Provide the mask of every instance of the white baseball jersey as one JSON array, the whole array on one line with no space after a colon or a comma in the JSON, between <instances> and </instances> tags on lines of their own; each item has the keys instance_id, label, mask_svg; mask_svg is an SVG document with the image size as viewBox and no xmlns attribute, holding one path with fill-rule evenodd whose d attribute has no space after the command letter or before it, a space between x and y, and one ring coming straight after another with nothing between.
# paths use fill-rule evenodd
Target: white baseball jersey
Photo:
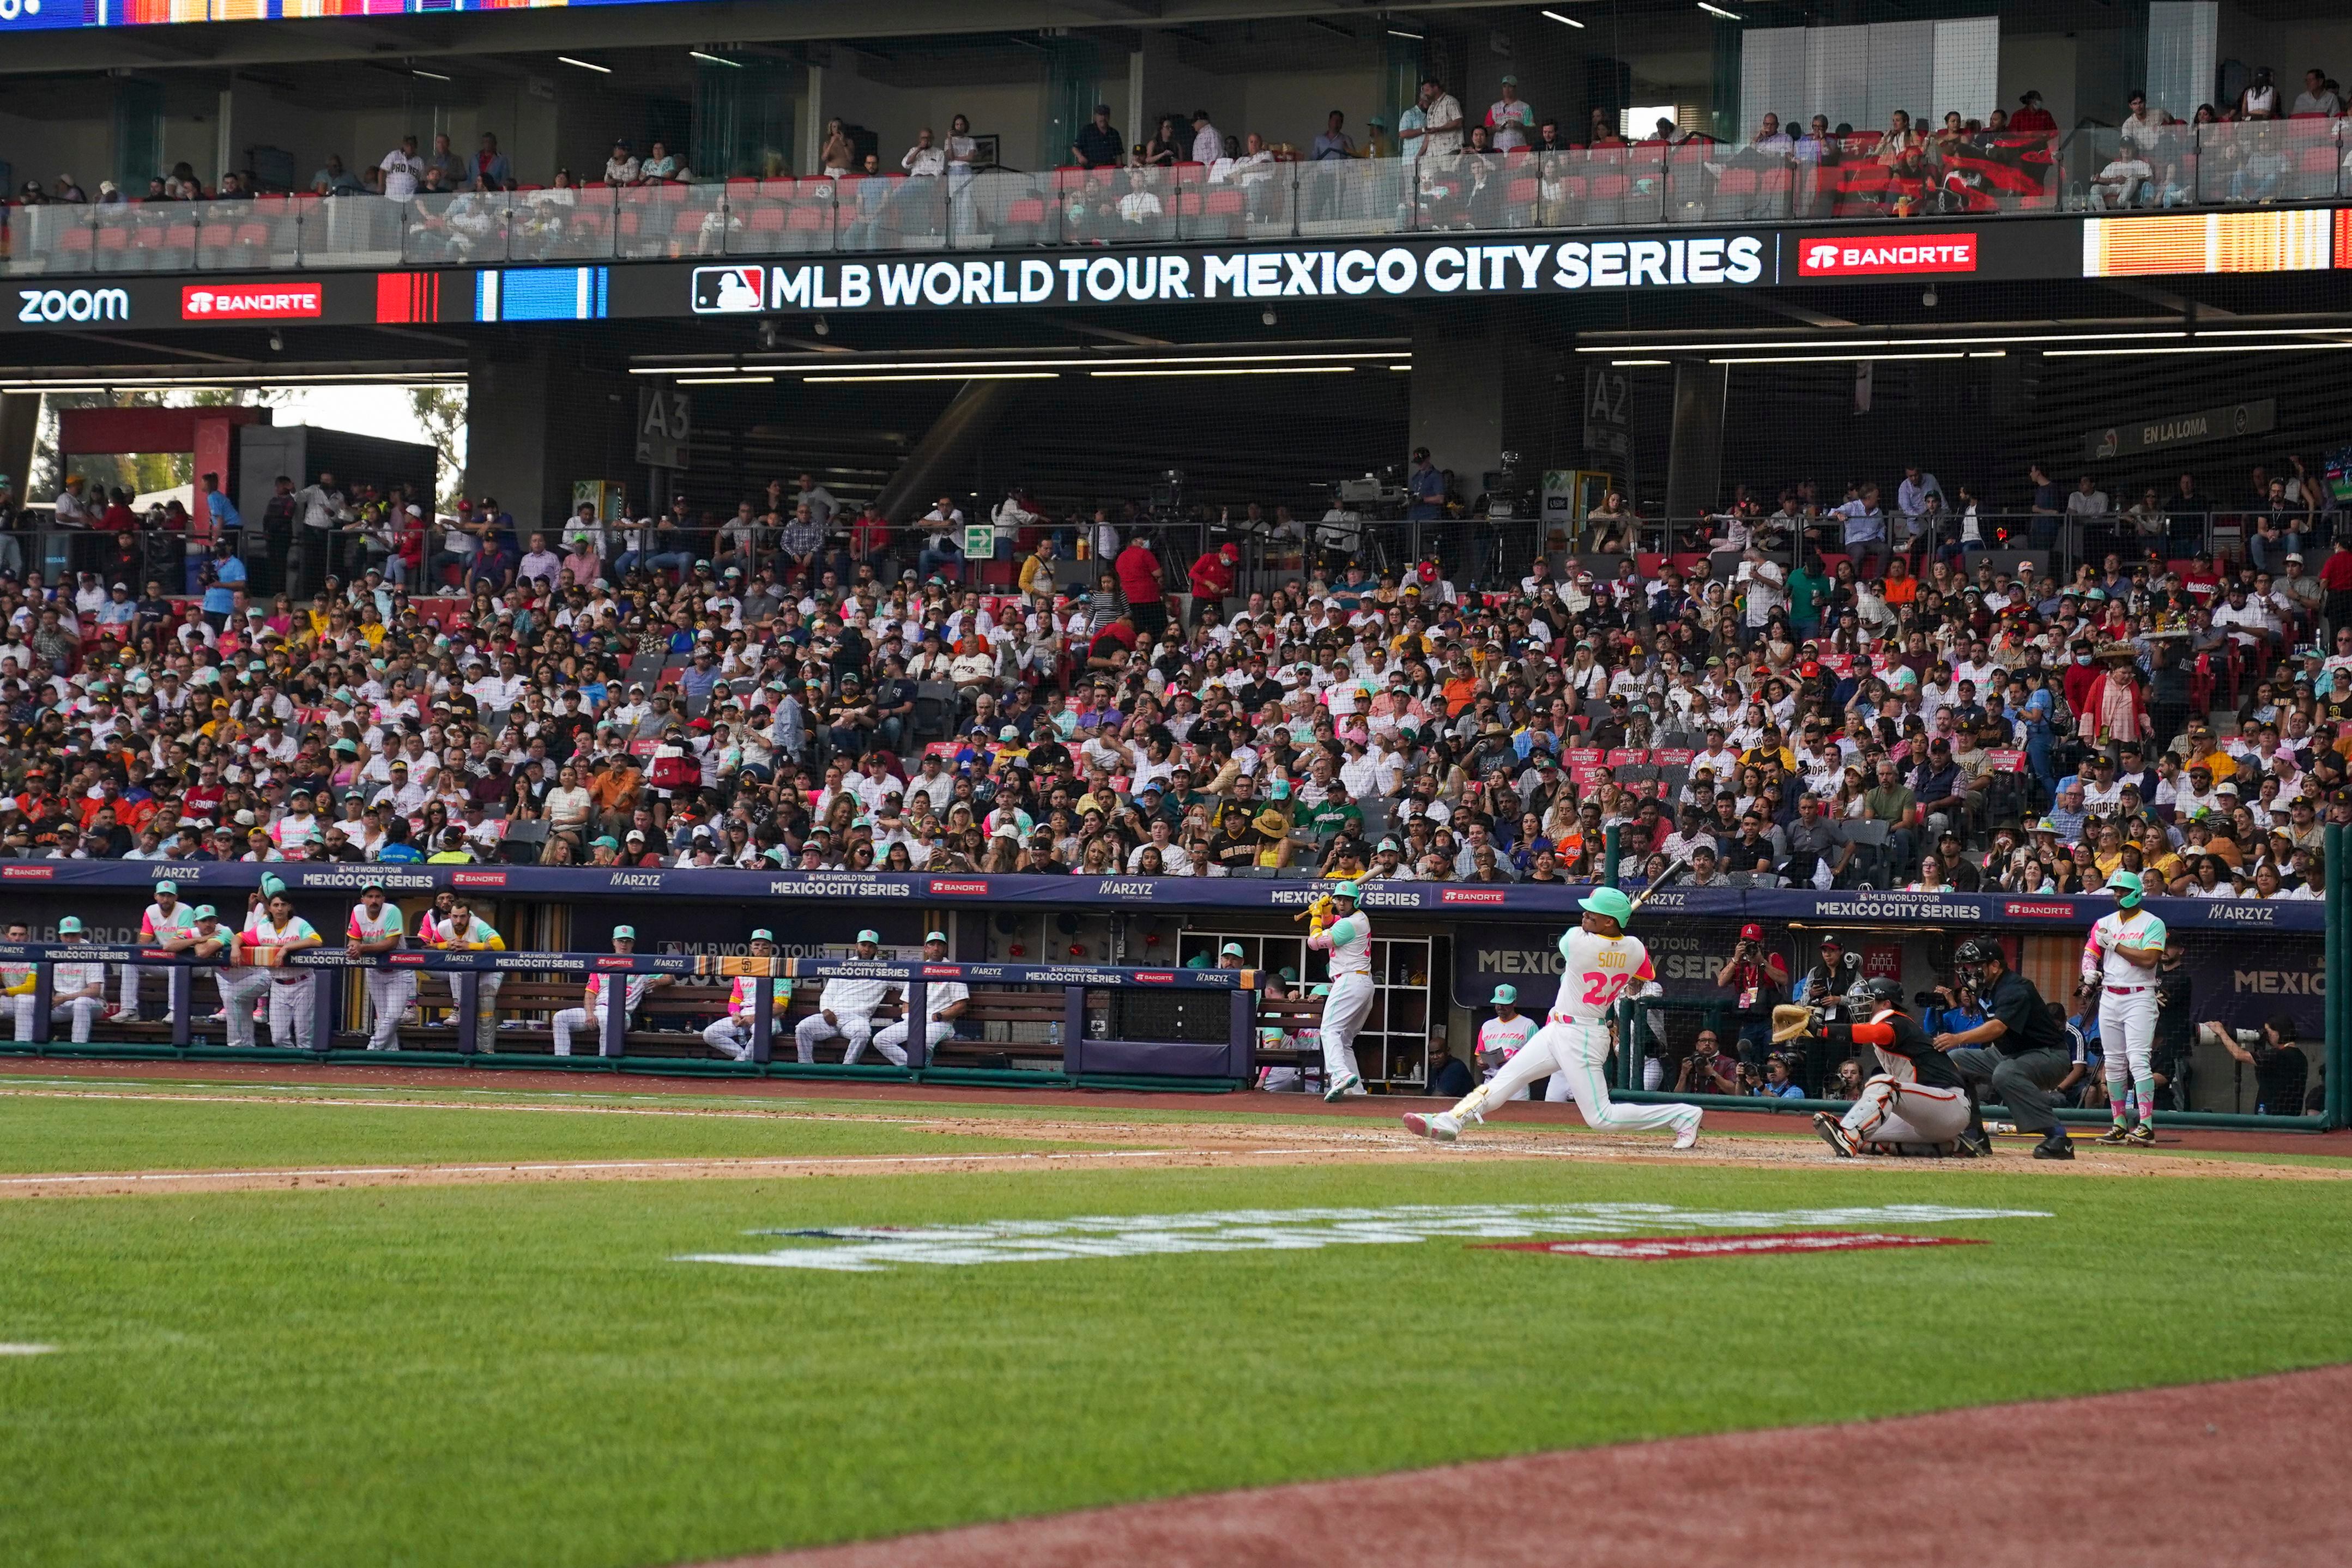
<instances>
[{"instance_id":1,"label":"white baseball jersey","mask_svg":"<svg viewBox=\"0 0 2352 1568\"><path fill-rule=\"evenodd\" d=\"M1487 1019L1479 1027L1475 1050L1482 1055L1498 1051L1507 1059L1528 1043L1538 1028L1537 1020L1528 1014L1521 1013L1508 1019L1497 1017Z\"/></svg>"},{"instance_id":2,"label":"white baseball jersey","mask_svg":"<svg viewBox=\"0 0 2352 1568\"><path fill-rule=\"evenodd\" d=\"M105 985L106 965L100 963L57 961L52 966L52 993L78 991Z\"/></svg>"},{"instance_id":3,"label":"white baseball jersey","mask_svg":"<svg viewBox=\"0 0 2352 1568\"><path fill-rule=\"evenodd\" d=\"M961 981L935 980L926 983L926 1006L929 1021L951 1021L942 1017L945 1009L970 998L969 987Z\"/></svg>"},{"instance_id":4,"label":"white baseball jersey","mask_svg":"<svg viewBox=\"0 0 2352 1568\"><path fill-rule=\"evenodd\" d=\"M405 936L406 928L404 915L398 905L387 900L379 915L370 917L363 903L355 904L351 911L347 929L347 938L368 943Z\"/></svg>"},{"instance_id":5,"label":"white baseball jersey","mask_svg":"<svg viewBox=\"0 0 2352 1568\"><path fill-rule=\"evenodd\" d=\"M649 974L635 974L628 977L624 1003L625 1011L632 1014L638 1010L655 977ZM585 1009L593 1013L602 1007L604 975L591 973L585 983ZM736 997L730 996L729 1010L732 1014L740 1010L749 1012L750 1005L747 993L739 1010ZM784 1004L780 998L776 1005L780 1008ZM741 986L745 983L739 978L736 984Z\"/></svg>"},{"instance_id":6,"label":"white baseball jersey","mask_svg":"<svg viewBox=\"0 0 2352 1568\"><path fill-rule=\"evenodd\" d=\"M1360 911L1334 922L1324 929L1323 936L1328 946L1328 974L1334 981L1346 975L1370 976L1371 927L1368 916Z\"/></svg>"},{"instance_id":7,"label":"white baseball jersey","mask_svg":"<svg viewBox=\"0 0 2352 1568\"><path fill-rule=\"evenodd\" d=\"M2085 980L2095 977L2109 987L2141 988L2154 985L2153 972L2122 957L2119 948L2162 949L2167 942L2166 925L2159 918L2142 910L2127 917L2122 910L2104 915L2093 925L2084 948L2081 970Z\"/></svg>"},{"instance_id":8,"label":"white baseball jersey","mask_svg":"<svg viewBox=\"0 0 2352 1568\"><path fill-rule=\"evenodd\" d=\"M170 911L165 911L160 903L152 903L143 914L139 936L142 943L158 943L170 935L184 933L193 928L194 923L191 905L176 902Z\"/></svg>"},{"instance_id":9,"label":"white baseball jersey","mask_svg":"<svg viewBox=\"0 0 2352 1568\"><path fill-rule=\"evenodd\" d=\"M729 1009L730 1016L749 1017L755 1010L758 977L739 976L731 983ZM789 978L775 977L771 978L772 1011L780 1013L789 1005L793 984ZM626 1006L635 1008L643 993L639 990L628 999Z\"/></svg>"},{"instance_id":10,"label":"white baseball jersey","mask_svg":"<svg viewBox=\"0 0 2352 1568\"><path fill-rule=\"evenodd\" d=\"M315 929L299 915L290 916L285 926L278 926L265 919L248 934L248 945L258 947L283 947L317 936Z\"/></svg>"},{"instance_id":11,"label":"white baseball jersey","mask_svg":"<svg viewBox=\"0 0 2352 1568\"><path fill-rule=\"evenodd\" d=\"M1550 1021L1593 1025L1605 1022L1611 1009L1628 989L1654 977L1644 944L1633 937L1601 938L1579 928L1566 936L1561 947L1567 962L1559 990L1549 1016Z\"/></svg>"},{"instance_id":12,"label":"white baseball jersey","mask_svg":"<svg viewBox=\"0 0 2352 1568\"><path fill-rule=\"evenodd\" d=\"M898 983L887 978L835 977L825 980L819 1000L820 1009L832 1012L837 1020L855 1018L870 1019L873 1011Z\"/></svg>"}]
</instances>

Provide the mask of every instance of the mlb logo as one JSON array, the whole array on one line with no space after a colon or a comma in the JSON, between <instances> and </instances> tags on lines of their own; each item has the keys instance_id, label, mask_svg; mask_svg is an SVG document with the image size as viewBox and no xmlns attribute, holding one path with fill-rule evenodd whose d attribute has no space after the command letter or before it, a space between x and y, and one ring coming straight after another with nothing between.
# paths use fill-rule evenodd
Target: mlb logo
<instances>
[{"instance_id":1,"label":"mlb logo","mask_svg":"<svg viewBox=\"0 0 2352 1568\"><path fill-rule=\"evenodd\" d=\"M758 313L764 306L764 267L758 265L696 267L693 277L692 309L698 314Z\"/></svg>"}]
</instances>

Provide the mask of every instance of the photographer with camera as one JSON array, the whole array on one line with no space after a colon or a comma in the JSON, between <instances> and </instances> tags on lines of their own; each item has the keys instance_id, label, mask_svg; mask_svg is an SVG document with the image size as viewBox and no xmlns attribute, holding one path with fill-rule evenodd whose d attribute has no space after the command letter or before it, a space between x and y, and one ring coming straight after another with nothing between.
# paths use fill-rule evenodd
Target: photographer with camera
<instances>
[{"instance_id":1,"label":"photographer with camera","mask_svg":"<svg viewBox=\"0 0 2352 1568\"><path fill-rule=\"evenodd\" d=\"M1765 932L1759 924L1744 925L1734 950L1715 976L1716 984L1735 995L1738 1053L1743 1061L1759 1062L1769 1041L1772 1008L1781 1000L1789 984L1786 966L1777 955L1767 955L1764 944Z\"/></svg>"},{"instance_id":2,"label":"photographer with camera","mask_svg":"<svg viewBox=\"0 0 2352 1568\"><path fill-rule=\"evenodd\" d=\"M1735 1060L1720 1052L1717 1033L1708 1028L1698 1034L1692 1055L1685 1059L1677 1073L1674 1092L1738 1095L1745 1092L1741 1069Z\"/></svg>"},{"instance_id":3,"label":"photographer with camera","mask_svg":"<svg viewBox=\"0 0 2352 1568\"><path fill-rule=\"evenodd\" d=\"M1960 1033L1984 1023L1987 1014L1974 988L1963 979L1957 986L1947 984L1915 993L1914 1004L1924 1009L1921 1024L1930 1033Z\"/></svg>"},{"instance_id":4,"label":"photographer with camera","mask_svg":"<svg viewBox=\"0 0 2352 1568\"><path fill-rule=\"evenodd\" d=\"M1864 983L1861 954L1845 949L1839 937L1832 934L1822 936L1819 946L1819 961L1807 972L1795 989L1792 1000L1811 1008L1825 1026L1853 1021L1854 1008L1849 995Z\"/></svg>"},{"instance_id":5,"label":"photographer with camera","mask_svg":"<svg viewBox=\"0 0 2352 1568\"><path fill-rule=\"evenodd\" d=\"M2298 1042L2298 1027L2291 1016L2281 1012L2266 1019L2260 1030L2233 1029L2216 1021L2201 1026L2206 1038L2220 1045L2241 1065L2253 1067L2255 1073L2255 1114L2304 1114L2310 1071L2309 1059Z\"/></svg>"}]
</instances>

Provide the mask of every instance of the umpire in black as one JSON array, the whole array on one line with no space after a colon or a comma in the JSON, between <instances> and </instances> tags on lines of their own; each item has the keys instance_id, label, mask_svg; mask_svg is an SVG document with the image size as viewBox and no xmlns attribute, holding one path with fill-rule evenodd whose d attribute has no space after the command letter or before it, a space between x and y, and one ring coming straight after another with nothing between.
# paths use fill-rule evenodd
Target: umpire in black
<instances>
[{"instance_id":1,"label":"umpire in black","mask_svg":"<svg viewBox=\"0 0 2352 1568\"><path fill-rule=\"evenodd\" d=\"M2051 1093L2066 1076L2071 1065L2069 1044L2063 1025L2052 1018L2034 984L2008 966L2000 945L1989 937L1976 937L1965 942L1955 954L1955 965L1964 977L1971 975L1989 1014L1985 1022L1962 1032L1938 1034L1931 1043L1947 1053L1970 1094L1969 1124L1963 1140L1978 1154L1990 1152L1978 1102L1984 1084L1989 1083L2021 1130L2043 1134L2032 1152L2035 1158L2072 1160L2074 1147L2052 1109Z\"/></svg>"}]
</instances>

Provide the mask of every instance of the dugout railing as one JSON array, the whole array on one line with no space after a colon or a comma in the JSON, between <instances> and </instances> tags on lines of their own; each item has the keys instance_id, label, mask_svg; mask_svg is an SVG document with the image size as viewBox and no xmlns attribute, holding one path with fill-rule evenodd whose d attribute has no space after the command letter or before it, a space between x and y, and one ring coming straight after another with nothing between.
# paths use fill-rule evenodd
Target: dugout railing
<instances>
[{"instance_id":1,"label":"dugout railing","mask_svg":"<svg viewBox=\"0 0 2352 1568\"><path fill-rule=\"evenodd\" d=\"M314 977L307 1004L312 1048L226 1045L226 1016L211 1013L215 976L228 967L156 948L115 944L0 943L0 968L29 983L20 995L0 998L1 1053L601 1069L628 1071L1226 1091L1255 1080L1261 975L1246 970L681 955L404 951L380 957L352 957L332 948L296 950L269 970ZM797 1061L790 1019L821 1006L825 981L882 980L893 989L882 1019L928 1018L930 987L958 981L970 990L969 1024L931 1050L925 1030L907 1030L908 1063ZM792 994L781 1009L772 983L749 987L748 1059L735 1061L703 1051L696 1030L646 1030L627 1005L628 978L665 977L685 998L667 1010L688 1019L723 1016L734 980L789 981ZM109 1039L71 1041L71 1009L55 1001L59 965L104 967L103 1001L112 1004L125 966L162 977L163 1018L153 1022L98 1020ZM394 969L438 982L411 1002L422 1021L403 1026L404 1036L429 1038L446 1048L369 1051L357 998L361 977ZM1150 1010L1118 1005L1126 994L1184 995L1214 1009L1223 992L1223 1030L1189 1029L1190 1039L1120 1038ZM552 1054L544 1019L560 1008L584 1008L586 980L600 976L599 1000L568 1057ZM650 1011L661 991L648 988L636 1013Z\"/></svg>"}]
</instances>

